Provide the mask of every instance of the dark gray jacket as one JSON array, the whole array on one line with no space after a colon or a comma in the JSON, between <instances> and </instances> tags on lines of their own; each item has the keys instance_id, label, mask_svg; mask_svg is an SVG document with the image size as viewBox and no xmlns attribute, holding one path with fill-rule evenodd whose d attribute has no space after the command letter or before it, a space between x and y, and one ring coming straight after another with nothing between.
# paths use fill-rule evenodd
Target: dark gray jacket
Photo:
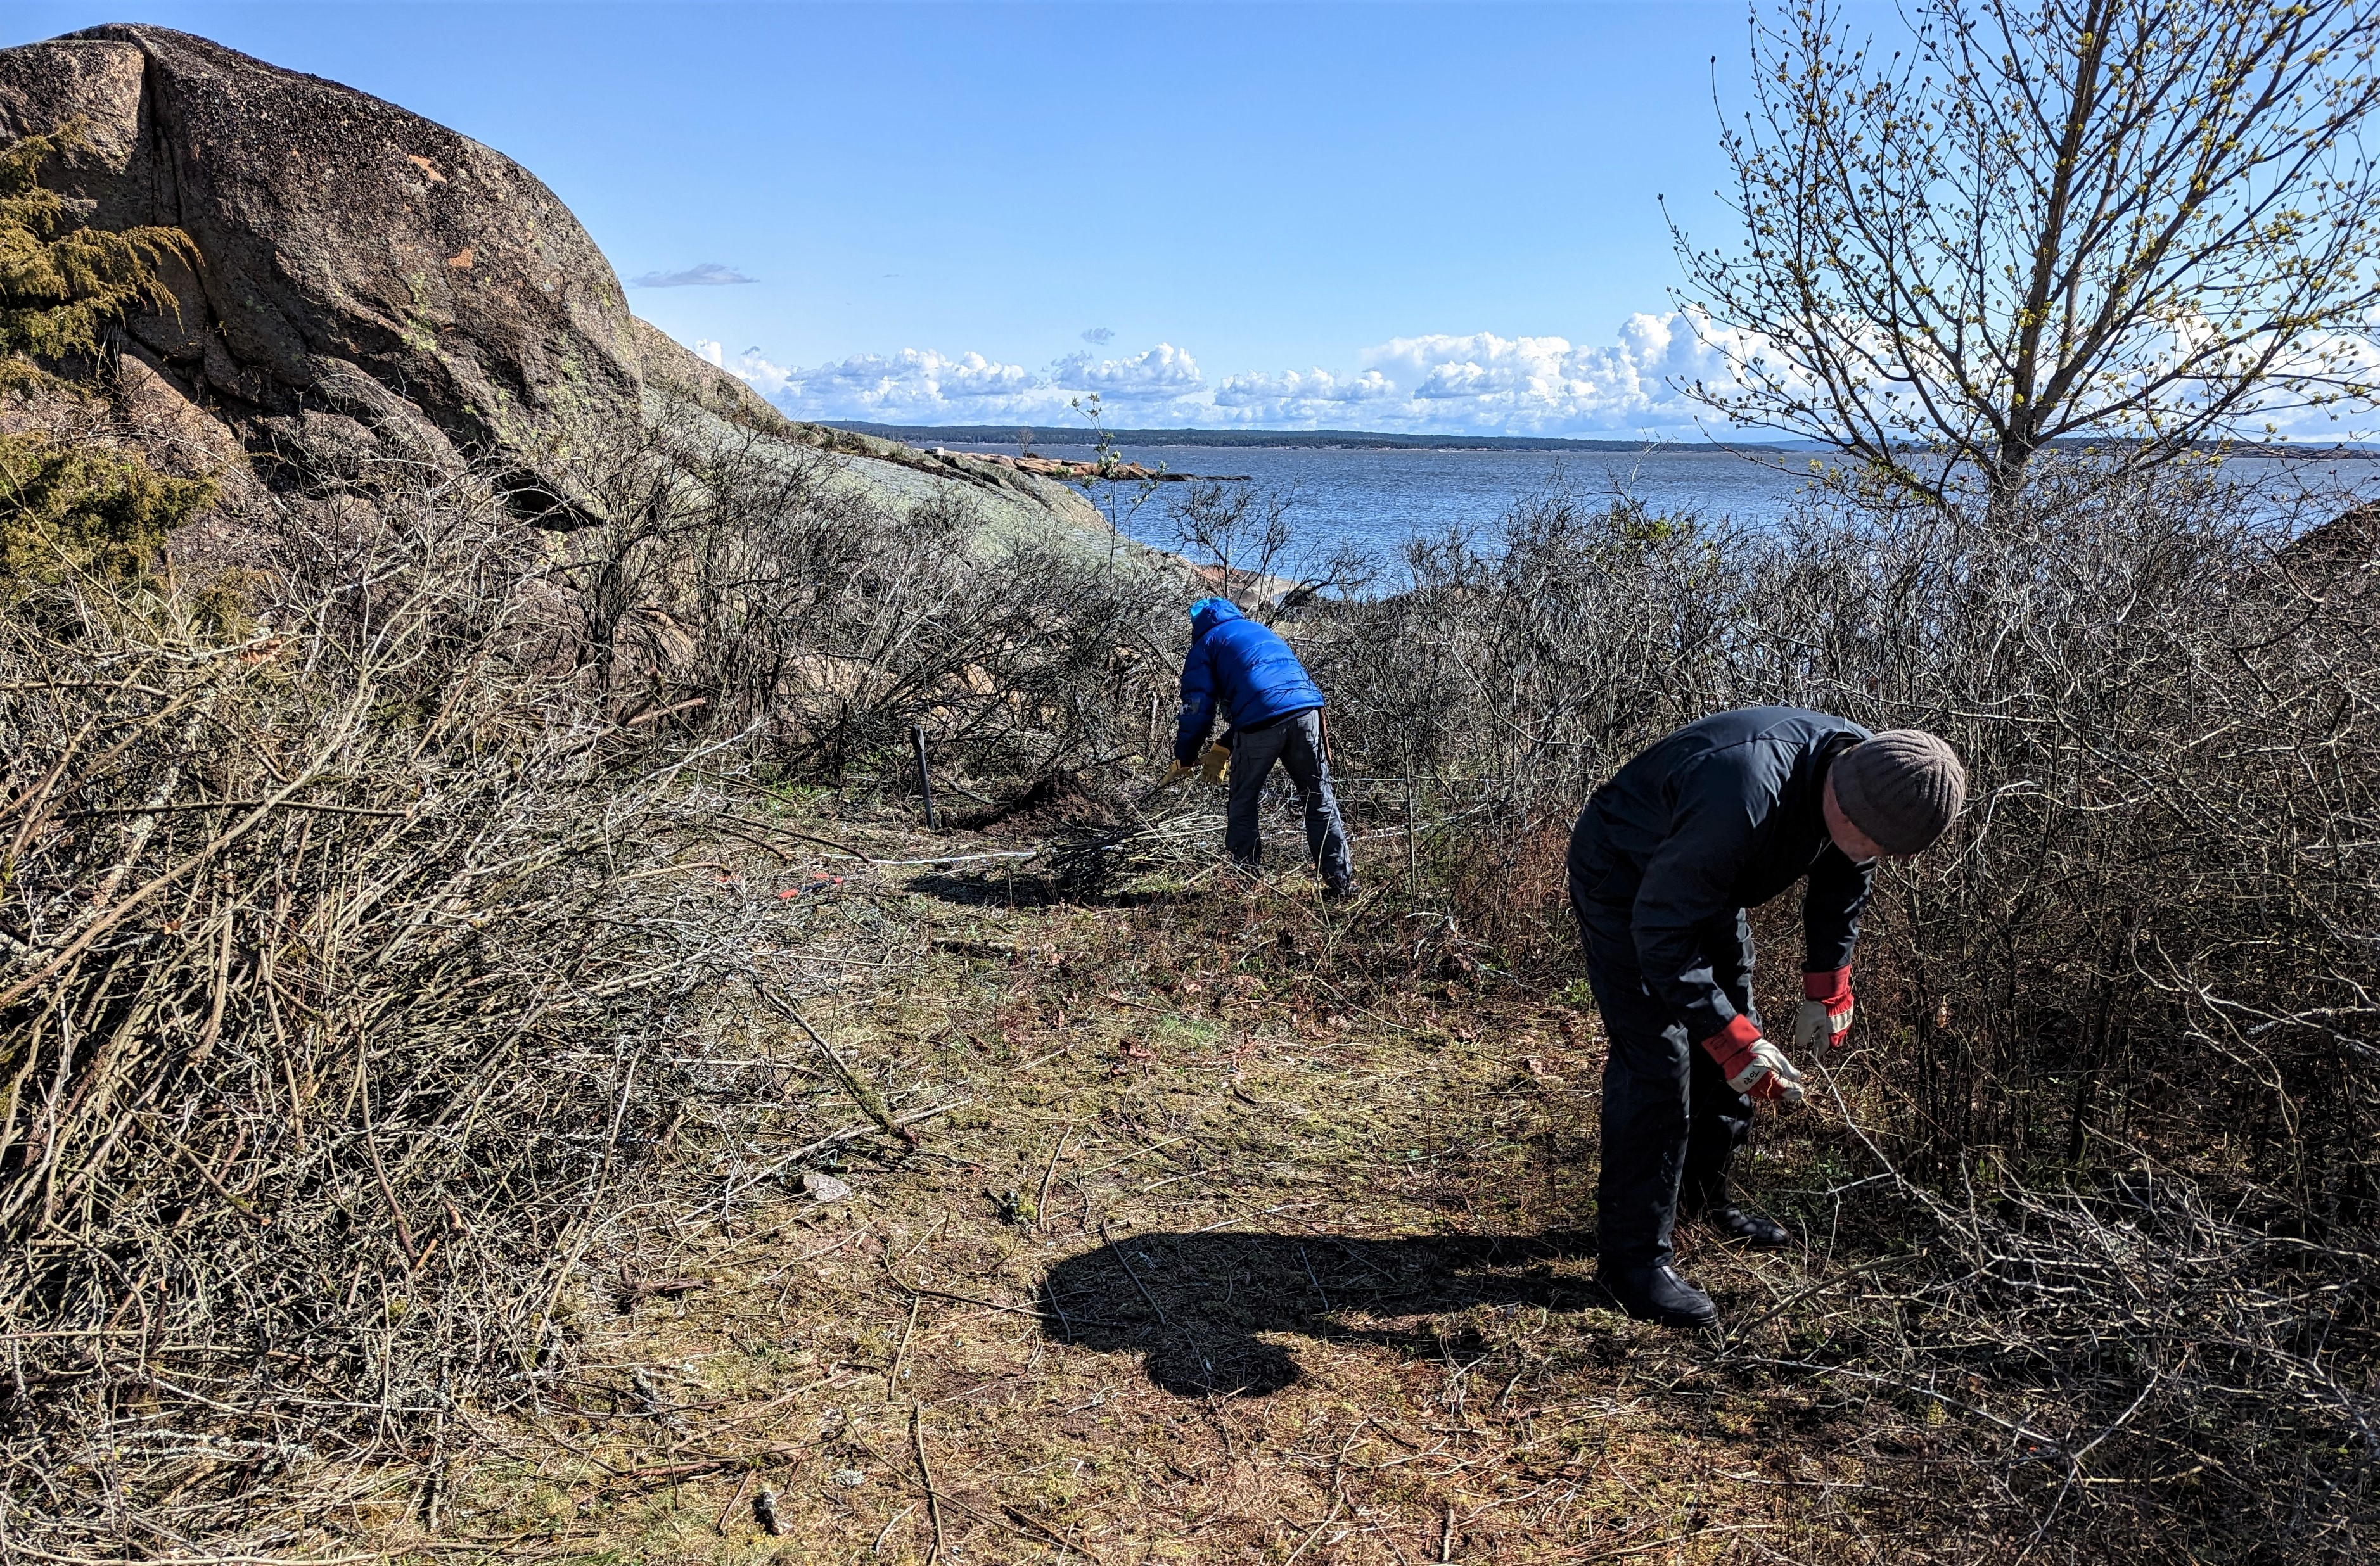
<instances>
[{"instance_id":1,"label":"dark gray jacket","mask_svg":"<svg viewBox=\"0 0 2380 1566\"><path fill-rule=\"evenodd\" d=\"M1699 1042L1721 1032L1737 1013L1714 978L1704 931L1725 919L1731 941L1735 913L1768 901L1804 876L1805 972L1829 971L1848 965L1874 865L1852 863L1831 843L1820 804L1827 770L1835 756L1871 734L1848 721L1797 708L1769 707L1722 712L1679 729L1639 754L1592 795L1574 830L1568 858L1571 896L1588 923L1629 929L1644 981Z\"/></svg>"}]
</instances>

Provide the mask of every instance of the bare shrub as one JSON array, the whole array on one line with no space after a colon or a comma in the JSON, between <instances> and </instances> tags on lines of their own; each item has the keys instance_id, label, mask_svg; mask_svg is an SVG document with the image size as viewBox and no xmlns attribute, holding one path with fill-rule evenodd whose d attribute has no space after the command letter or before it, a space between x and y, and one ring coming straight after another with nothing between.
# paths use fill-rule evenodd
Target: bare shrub
<instances>
[{"instance_id":1,"label":"bare shrub","mask_svg":"<svg viewBox=\"0 0 2380 1566\"><path fill-rule=\"evenodd\" d=\"M1298 536L1291 517L1293 496L1250 484L1209 480L1192 480L1167 500L1166 516L1177 546L1198 565L1218 594L1246 605L1269 603L1280 595L1280 573L1287 567Z\"/></svg>"},{"instance_id":2,"label":"bare shrub","mask_svg":"<svg viewBox=\"0 0 2380 1566\"><path fill-rule=\"evenodd\" d=\"M2194 480L2109 487L2072 471L2016 518L1988 527L1918 509L1856 512L1773 548L1747 630L1754 681L1784 698L1942 732L1968 759L1979 794L1950 843L1884 881L1872 950L1887 956L1920 1063L1906 1123L1936 1169L1973 1147L2088 1167L2119 1149L2197 1146L2289 1191L2302 1220L2370 1221L2374 1192L2359 1155L2373 1132L2364 1103L2380 1020L2367 989L2380 861L2367 825L2380 813L2380 766L2360 737L2380 713L2380 656L2371 602L2275 559L2276 537L2219 489Z\"/></svg>"},{"instance_id":3,"label":"bare shrub","mask_svg":"<svg viewBox=\"0 0 2380 1566\"><path fill-rule=\"evenodd\" d=\"M2370 991L2380 909L2379 641L2359 554L2279 547L2290 534L2203 469L2120 481L2081 461L2036 468L2023 501L1978 516L1881 493L1818 500L1784 530L1749 535L1545 495L1518 506L1486 547L1462 538L1415 548L1409 594L1324 608L1306 637L1356 764L1421 775L1436 798L1444 882L1475 928L1500 928L1513 959L1560 974L1574 950L1558 876L1530 878L1521 861L1554 853L1584 795L1643 744L1680 722L1729 707L1783 701L1943 734L1969 762L1974 803L1944 844L1880 876L1858 960L1868 1052L1846 1068L1844 1110L1912 1203L1902 1220L1933 1259L1910 1270L1943 1329L1888 1339L1843 1325L1823 1350L1830 1372L1925 1387L1954 1371L1981 1378L1967 1404L2058 1436L2045 1448L2082 1485L2082 1455L2205 1448L2207 1408L2225 1409L2225 1457L2207 1485L2300 1539L2337 1541L2364 1510L2375 1415L2365 1258L2378 1249L2371 1106L2380 1084L2380 1006ZM2107 1514L2092 1496L2048 1509Z\"/></svg>"},{"instance_id":4,"label":"bare shrub","mask_svg":"<svg viewBox=\"0 0 2380 1566\"><path fill-rule=\"evenodd\" d=\"M913 724L981 776L1034 779L1139 752L1149 695L1172 683L1159 625L1181 588L1142 556L1053 519L1042 531L995 537L959 488L945 484L903 505L863 488L842 457L785 443L683 406L632 438L590 443L577 457L605 519L571 536L554 578L568 587L578 659L616 702L652 710L704 702L709 722L759 726L758 745L772 759L812 775L896 774Z\"/></svg>"},{"instance_id":5,"label":"bare shrub","mask_svg":"<svg viewBox=\"0 0 2380 1566\"><path fill-rule=\"evenodd\" d=\"M1408 547L1409 591L1342 605L1311 634L1350 747L1383 768L1446 781L1461 774L1493 779L1518 801L1560 802L1586 776L1607 772L1644 741L1703 713L1728 681L1726 660L1745 585L1726 566L1724 532L1686 519L1654 517L1632 504L1607 508L1556 487L1516 504L1490 536L1456 532Z\"/></svg>"},{"instance_id":6,"label":"bare shrub","mask_svg":"<svg viewBox=\"0 0 2380 1566\"><path fill-rule=\"evenodd\" d=\"M1294 630L1332 703L1333 735L1363 804L1362 774L1371 774L1371 816L1396 820L1400 791L1415 868L1460 877L1467 922L1539 957L1559 941L1560 842L1587 790L1646 742L1737 698L1732 655L1749 583L1731 564L1735 536L1723 526L1651 515L1633 504L1591 503L1559 484L1518 501L1495 529L1417 540L1406 549L1407 590L1389 595L1318 601Z\"/></svg>"},{"instance_id":7,"label":"bare shrub","mask_svg":"<svg viewBox=\"0 0 2380 1566\"><path fill-rule=\"evenodd\" d=\"M1328 591L1358 592L1374 578L1374 564L1361 548L1346 542L1326 552L1314 550L1294 521L1295 492L1234 480L1191 480L1169 497L1164 512L1175 545L1193 567L1201 587L1227 598L1268 621Z\"/></svg>"},{"instance_id":8,"label":"bare shrub","mask_svg":"<svg viewBox=\"0 0 2380 1566\"><path fill-rule=\"evenodd\" d=\"M403 476L370 493L246 517L250 625L226 643L191 609L195 594L160 577L115 593L89 576L30 588L0 623L0 740L7 874L0 882L0 1453L15 1543L114 1551L156 1529L267 1546L298 1538L320 1496L286 1477L319 1455L423 1463L431 1478L416 1499L434 1514L440 1458L465 1410L529 1395L569 1363L586 1251L640 1190L694 1094L722 1076L686 1039L721 977L749 965L749 936L716 942L698 922L638 917L679 801L674 763L648 757L569 678L540 669L535 569L543 550L482 484ZM708 1120L715 1130L770 1122L777 1093Z\"/></svg>"},{"instance_id":9,"label":"bare shrub","mask_svg":"<svg viewBox=\"0 0 2380 1566\"><path fill-rule=\"evenodd\" d=\"M820 1041L819 1084L861 1111L845 1129L708 1045L713 1027L801 1028L797 991L755 972L759 916L691 899L672 845L723 827L737 766L860 777L888 771L912 722L980 776L1032 779L1136 752L1174 687L1184 581L1076 532L990 538L953 490L890 506L834 462L687 412L582 456L601 515L560 541L523 528L480 479L404 473L211 522L238 580L62 569L0 612L0 827L10 844L0 897L0 1440L11 1500L52 1553L115 1548L162 1517L188 1536L287 1543L307 1498L249 1499L311 1452L425 1464L473 1409L540 1396L569 1366L588 1256L632 1199L724 1212L822 1147L904 1128L881 1084ZM1405 838L1436 920L1397 960L1479 982L1482 964L1557 983L1572 970L1560 851L1584 795L1651 738L1712 710L1784 700L1943 733L1970 761L1976 807L1935 854L1883 874L1859 960L1866 1051L1835 1066L1834 1153L1856 1166L1824 1190L1868 1253L1742 1327L1728 1356L1742 1373L1825 1378L1958 1419L1964 1465L2034 1538L2077 1547L2194 1505L2258 1547L2351 1554L2376 1453L2371 1280L2379 794L2370 550L2295 547L2203 473L2130 481L2059 463L1985 518L1875 494L1824 499L1768 534L1542 492L1489 532L1416 544L1405 592L1297 603L1285 625L1330 695L1341 770L1421 796ZM1211 858L1209 821L1123 814L1076 830L1050 866L1058 892L1097 896L1121 870Z\"/></svg>"},{"instance_id":10,"label":"bare shrub","mask_svg":"<svg viewBox=\"0 0 2380 1566\"><path fill-rule=\"evenodd\" d=\"M2318 1242L2271 1225L2251 1193L2216 1188L2147 1159L2061 1187L1998 1174L1951 1180L1941 1189L1906 1180L1871 1142L1881 1183L1902 1247L1826 1273L1740 1330L1721 1357L1736 1367L1828 1383L1875 1428L1961 1428L1969 1439L1960 1487L1997 1536L2035 1548L2050 1538L2071 1559L2166 1559L2176 1542L2301 1560L2361 1560L2380 1408L2369 1379L2376 1345L2365 1299L2376 1260L2370 1234L2332 1232ZM1856 1123L1860 1111L1838 1099L1835 1111Z\"/></svg>"}]
</instances>

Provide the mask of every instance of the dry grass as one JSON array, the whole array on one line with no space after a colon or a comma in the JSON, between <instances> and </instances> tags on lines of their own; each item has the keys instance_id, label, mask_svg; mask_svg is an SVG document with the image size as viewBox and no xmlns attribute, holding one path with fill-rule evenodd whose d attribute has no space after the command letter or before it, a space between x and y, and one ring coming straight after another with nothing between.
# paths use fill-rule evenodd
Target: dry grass
<instances>
[{"instance_id":1,"label":"dry grass","mask_svg":"<svg viewBox=\"0 0 2380 1566\"><path fill-rule=\"evenodd\" d=\"M1379 899L1340 916L1297 874L1251 889L1204 868L1145 875L1106 907L1010 905L1002 862L868 868L820 853L814 862L753 864L689 895L764 903L831 868L844 885L794 900L772 947L845 955L840 1000L809 1017L848 1059L873 1061L889 1108L961 1101L913 1147L881 1135L845 1144L851 1201L821 1206L784 1191L619 1235L588 1268L602 1296L583 1322L583 1366L545 1391L541 1415L483 1430L492 1452L457 1478L447 1535L414 1541L424 1560L468 1551L577 1560L1593 1560L2007 1559L2064 1475L2044 1460L1970 1467L1990 1427L1943 1399L1777 1364L1811 1347L1897 1255L1854 1140L1827 1116L1763 1123L1745 1171L1763 1202L1807 1237L1804 1252L1756 1257L1686 1234L1682 1264L1714 1290L1740 1335L1723 1346L1626 1322L1594 1292L1590 1208L1598 1050L1591 1015L1492 969L1444 918ZM803 826L885 859L962 850L815 819ZM817 1058L797 1028L750 1043L790 1062ZM752 1503L766 1489L783 1535L764 1532Z\"/></svg>"},{"instance_id":2,"label":"dry grass","mask_svg":"<svg viewBox=\"0 0 2380 1566\"><path fill-rule=\"evenodd\" d=\"M559 1559L2301 1560L2361 1559L2380 1441L2365 1164L2359 1147L2369 775L2344 716L2310 741L2339 784L2286 820L2196 734L2252 747L2273 714L2369 692L2360 598L2259 666L2287 696L2209 731L2147 703L2170 649L2046 653L2042 670L2119 670L2059 721L2141 738L2028 825L2029 717L1966 735L2020 880L1972 844L1888 877L1862 960L1865 1053L1844 1062L1828 1110L1763 1122L1745 1184L1804 1244L1762 1258L1684 1236L1683 1266L1719 1297L1731 1335L1705 1342L1626 1323L1594 1291L1588 1235L1599 1050L1561 910L1560 841L1572 790L1670 718L1747 697L1851 689L1778 676L1756 633L1683 686L1646 601L1714 614L1716 556L1687 530L1548 513L1544 572L1439 595L1470 640L1408 635L1419 600L1358 607L1338 660L1342 759L1393 776L1347 780L1368 902L1327 911L1300 872L1251 887L1220 868L1213 802L1132 807L1109 769L1157 737L1131 580L1084 577L1090 635L1053 660L1026 622L977 623L969 599L856 578L845 609L911 605L936 654L868 652L890 679L974 693L936 720L938 782L984 806L939 837L916 831L880 745L810 759L838 791L808 795L752 772L806 754L769 726L784 687L609 678L555 595L581 562L540 549L482 490L394 488L314 512L246 511L252 608L281 632L225 650L168 582L106 613L62 588L9 623L7 762L19 856L5 892L23 1023L0 1047L23 1119L0 1118L0 1559ZM2165 971L2076 961L2078 932L2233 906L2260 964L2150 1007ZM1469 713L1445 647L1534 675L1499 699L1545 724L1510 756L1423 721ZM2145 816L2105 768L2193 755L2184 809ZM1045 694L1019 706L970 674L978 631ZM1841 586L1832 533L1767 564ZM2275 1086L2221 1052L2218 1022L2286 1066ZM931 538L891 525L860 556L917 561ZM2137 564L2122 516L2070 541ZM2080 591L2024 624L2090 625L2100 593ZM2022 920L1990 901L2013 883L2061 889ZM1918 530L1912 570L1974 542ZM858 1194L821 1205L803 1183L832 1171ZM2152 560L2191 557L2145 513ZM795 591L785 648L816 633ZM1971 675L1959 642L1925 666Z\"/></svg>"}]
</instances>

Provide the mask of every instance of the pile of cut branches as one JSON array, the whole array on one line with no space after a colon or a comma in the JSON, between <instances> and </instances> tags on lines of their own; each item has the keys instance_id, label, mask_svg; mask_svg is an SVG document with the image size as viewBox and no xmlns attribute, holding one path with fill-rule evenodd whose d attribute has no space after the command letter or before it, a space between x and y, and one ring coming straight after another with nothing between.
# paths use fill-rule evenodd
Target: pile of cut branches
<instances>
[{"instance_id":1,"label":"pile of cut branches","mask_svg":"<svg viewBox=\"0 0 2380 1566\"><path fill-rule=\"evenodd\" d=\"M1164 816L1135 809L1127 821L1111 824L1087 824L1066 828L1052 840L1046 852L1046 874L1051 892L1061 901L1093 904L1108 899L1123 881L1164 868L1190 867L1211 857L1220 826L1212 814L1192 807Z\"/></svg>"}]
</instances>

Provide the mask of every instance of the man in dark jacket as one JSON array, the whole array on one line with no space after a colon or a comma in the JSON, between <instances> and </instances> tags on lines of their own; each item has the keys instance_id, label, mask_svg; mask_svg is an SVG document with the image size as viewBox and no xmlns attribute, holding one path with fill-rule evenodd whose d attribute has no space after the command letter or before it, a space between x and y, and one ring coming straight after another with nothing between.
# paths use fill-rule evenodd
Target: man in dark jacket
<instances>
[{"instance_id":1,"label":"man in dark jacket","mask_svg":"<svg viewBox=\"0 0 2380 1566\"><path fill-rule=\"evenodd\" d=\"M1963 803L1964 770L1945 742L1917 730L1871 732L1845 720L1789 707L1722 712L1679 729L1640 754L1594 794L1577 822L1568 855L1569 892L1584 935L1588 976L1610 1045L1601 1099L1598 1267L1601 1279L1630 1315L1676 1325L1710 1326L1718 1317L1711 1301L1673 1271L1671 1234L1680 1207L1724 1234L1759 1246L1786 1244L1782 1227L1732 1204L1727 1170L1749 1131L1753 1098L1802 1101L1801 1076L1765 1035L1749 990L1755 955L1745 912L1804 879L1804 1001L1796 1022L1795 1047L1840 1046L1852 1018L1851 955L1876 857L1914 855L1939 837Z\"/></svg>"},{"instance_id":2,"label":"man in dark jacket","mask_svg":"<svg viewBox=\"0 0 2380 1566\"><path fill-rule=\"evenodd\" d=\"M1200 755L1220 709L1230 718L1232 759L1226 848L1236 864L1254 871L1262 854L1257 815L1262 786L1276 759L1285 768L1303 802L1309 852L1325 883L1326 895L1344 897L1353 892L1351 857L1330 784L1320 726L1324 698L1285 641L1267 627L1245 618L1228 600L1208 597L1192 605L1193 639L1182 674L1175 776L1187 770Z\"/></svg>"}]
</instances>

